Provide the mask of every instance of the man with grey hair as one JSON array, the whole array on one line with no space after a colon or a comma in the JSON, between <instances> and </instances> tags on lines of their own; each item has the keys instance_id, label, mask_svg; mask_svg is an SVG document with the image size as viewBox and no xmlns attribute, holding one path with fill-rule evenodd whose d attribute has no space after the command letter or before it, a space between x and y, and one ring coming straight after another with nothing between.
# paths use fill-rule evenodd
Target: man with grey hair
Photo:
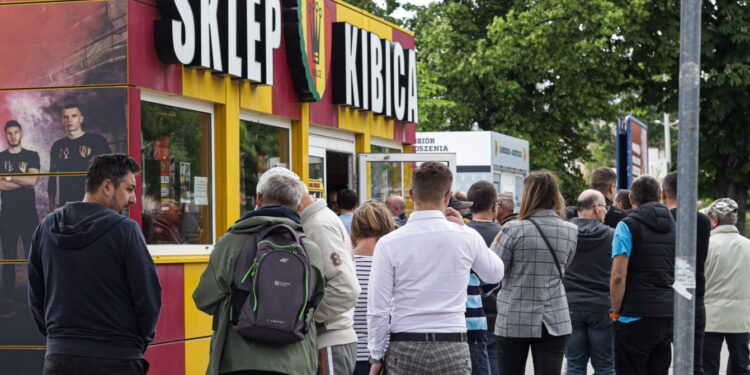
<instances>
[{"instance_id":1,"label":"man with grey hair","mask_svg":"<svg viewBox=\"0 0 750 375\"><path fill-rule=\"evenodd\" d=\"M711 229L708 255L705 266L706 284L705 288L706 328L703 350L704 370L706 375L718 375L720 366L721 348L726 339L729 353L729 361L726 372L733 374L749 374L750 356L749 344L750 340L750 281L750 240L741 235L736 227L738 207L736 202L728 198L721 198L712 203L707 210L711 223Z\"/></svg>"},{"instance_id":2,"label":"man with grey hair","mask_svg":"<svg viewBox=\"0 0 750 375\"><path fill-rule=\"evenodd\" d=\"M300 214L302 210L301 199L306 193L304 185L295 174L282 168L273 168L262 175L256 188L258 208L246 214L230 228L217 244L211 254L207 268L202 275L193 297L198 309L214 316L214 328L211 344L209 363L206 373L210 375L227 374L257 375L264 374L314 374L317 370L317 333L313 324L301 341L289 344L276 344L242 337L231 325L233 304L236 296L234 280L238 261L248 241L259 240L259 233L270 226L283 224L302 234ZM323 299L325 284L323 276L323 259L320 248L310 239L302 237L302 244L308 255L311 270L312 294L308 302L313 306L318 306Z\"/></svg>"},{"instance_id":3,"label":"man with grey hair","mask_svg":"<svg viewBox=\"0 0 750 375\"><path fill-rule=\"evenodd\" d=\"M508 222L517 218L517 214L514 213L515 203L512 195L508 193L499 193L497 197L497 203L498 207L497 212L497 220L499 224L504 225Z\"/></svg>"},{"instance_id":4,"label":"man with grey hair","mask_svg":"<svg viewBox=\"0 0 750 375\"><path fill-rule=\"evenodd\" d=\"M608 315L610 304L609 286L611 266L610 259L614 230L603 223L608 211L604 195L597 190L589 189L580 194L577 201L578 216L570 221L578 227L578 238L575 257L565 271L564 284L567 296L573 330L566 346L567 369L566 375L586 375L587 365L589 358L596 374L615 375L612 324Z\"/></svg>"},{"instance_id":5,"label":"man with grey hair","mask_svg":"<svg viewBox=\"0 0 750 375\"><path fill-rule=\"evenodd\" d=\"M314 317L318 328L319 374L352 374L356 363L356 353L358 339L353 327L354 309L361 289L355 272L352 241L343 223L329 207L324 199L316 199L308 194L304 194L301 201L301 222L306 234L321 248L325 281L325 296L318 306Z\"/></svg>"},{"instance_id":6,"label":"man with grey hair","mask_svg":"<svg viewBox=\"0 0 750 375\"><path fill-rule=\"evenodd\" d=\"M390 212L394 218L397 227L400 227L406 224L407 220L407 217L405 213L406 205L404 198L398 195L391 195L386 199L385 203Z\"/></svg>"}]
</instances>

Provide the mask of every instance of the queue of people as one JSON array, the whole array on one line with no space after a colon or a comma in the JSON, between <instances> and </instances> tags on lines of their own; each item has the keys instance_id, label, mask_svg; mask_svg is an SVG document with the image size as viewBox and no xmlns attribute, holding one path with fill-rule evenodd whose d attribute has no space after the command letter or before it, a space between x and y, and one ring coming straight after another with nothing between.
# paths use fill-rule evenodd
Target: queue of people
<instances>
[{"instance_id":1,"label":"queue of people","mask_svg":"<svg viewBox=\"0 0 750 375\"><path fill-rule=\"evenodd\" d=\"M560 374L567 359L566 374L585 374L589 360L597 374L667 374L670 368L673 319L677 175L671 172L662 182L645 175L632 182L625 202L616 187L616 176L608 167L594 170L589 188L578 195L575 207L566 207L553 173L534 171L525 178L520 208L516 212L512 195L498 193L491 182L477 181L464 195L452 193L453 175L442 163L424 162L413 171L409 196L414 209L407 219L405 199L394 195L384 202L368 201L360 205L355 191L339 191L335 201L342 214L337 217L325 200L312 198L299 176L284 168L272 168L260 177L257 187L257 208L238 219L216 245L192 297L197 307L213 317L213 332L207 374L244 375L291 374L433 374L524 375L529 351L536 374ZM28 265L29 303L40 332L48 338L44 374L145 374L149 367L143 356L153 336L161 307L161 286L138 224L122 214L135 200L135 178L141 167L128 155L110 154L95 157L87 173L85 199L61 207L43 220L32 239ZM736 231L738 203L723 197L697 215L695 374L718 374L721 346L727 341L731 374L750 374L750 295L747 289L750 241Z\"/></svg>"}]
</instances>

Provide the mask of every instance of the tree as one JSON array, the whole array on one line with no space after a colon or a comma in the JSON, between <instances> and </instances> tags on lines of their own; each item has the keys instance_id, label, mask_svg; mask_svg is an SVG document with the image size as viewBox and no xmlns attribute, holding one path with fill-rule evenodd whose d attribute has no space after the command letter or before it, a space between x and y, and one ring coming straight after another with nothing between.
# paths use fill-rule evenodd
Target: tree
<instances>
[{"instance_id":1,"label":"tree","mask_svg":"<svg viewBox=\"0 0 750 375\"><path fill-rule=\"evenodd\" d=\"M418 10L416 18L408 24L415 32L420 61L419 79L430 87L420 99L421 119L420 130L468 130L475 126L485 130L493 130L530 140L532 169L547 169L557 172L565 196L570 202L585 186L580 171L574 166L576 161L589 159L591 155L587 147L594 139L589 127L592 120L612 120L619 114L622 92L629 87L628 71L631 51L623 36L645 16L644 1L577 0L501 1L488 0L464 1L444 0Z\"/></svg>"},{"instance_id":2,"label":"tree","mask_svg":"<svg viewBox=\"0 0 750 375\"><path fill-rule=\"evenodd\" d=\"M729 197L737 201L739 208L737 225L741 233L745 233L745 215L750 184L748 177L750 170L750 116L750 25L750 7L744 2L717 0L703 2L703 21L702 30L699 171L700 196L707 198ZM634 86L641 89L641 103L655 103L661 111L676 112L678 95L679 45L679 3L675 0L649 2L648 16L642 24L643 28L631 36L636 46L631 71Z\"/></svg>"}]
</instances>

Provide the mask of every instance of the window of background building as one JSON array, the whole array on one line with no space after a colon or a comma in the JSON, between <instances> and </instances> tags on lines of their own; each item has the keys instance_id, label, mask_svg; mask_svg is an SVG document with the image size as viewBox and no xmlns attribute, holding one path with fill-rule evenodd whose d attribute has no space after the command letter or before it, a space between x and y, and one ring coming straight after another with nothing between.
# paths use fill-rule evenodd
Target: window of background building
<instances>
[{"instance_id":1,"label":"window of background building","mask_svg":"<svg viewBox=\"0 0 750 375\"><path fill-rule=\"evenodd\" d=\"M259 177L270 168L277 167L290 168L290 149L289 144L290 138L289 129L276 127L255 122L242 120L240 124L240 186L241 210L242 214L254 209L256 205L256 187Z\"/></svg>"},{"instance_id":2,"label":"window of background building","mask_svg":"<svg viewBox=\"0 0 750 375\"><path fill-rule=\"evenodd\" d=\"M372 162L371 167L372 199L384 202L390 195L398 195L403 196L402 181L402 162ZM401 150L381 146L371 145L371 153L401 153Z\"/></svg>"},{"instance_id":3,"label":"window of background building","mask_svg":"<svg viewBox=\"0 0 750 375\"><path fill-rule=\"evenodd\" d=\"M212 202L211 163L212 159L211 140L211 114L165 105L146 102L141 103L142 128L142 157L143 167L142 214L143 232L148 244L211 244L213 236L212 231Z\"/></svg>"}]
</instances>

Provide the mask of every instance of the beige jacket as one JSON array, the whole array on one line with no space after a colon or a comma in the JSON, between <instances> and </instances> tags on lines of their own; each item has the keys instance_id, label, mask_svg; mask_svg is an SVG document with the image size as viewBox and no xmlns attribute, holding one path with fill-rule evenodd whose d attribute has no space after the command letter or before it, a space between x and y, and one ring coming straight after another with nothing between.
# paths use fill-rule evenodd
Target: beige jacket
<instances>
[{"instance_id":1,"label":"beige jacket","mask_svg":"<svg viewBox=\"0 0 750 375\"><path fill-rule=\"evenodd\" d=\"M750 240L740 235L735 225L721 225L711 231L708 256L705 265L706 288L705 295L705 304L707 319L705 331L723 333L745 333L750 332L750 281Z\"/></svg>"},{"instance_id":2,"label":"beige jacket","mask_svg":"<svg viewBox=\"0 0 750 375\"><path fill-rule=\"evenodd\" d=\"M327 208L326 201L322 199L318 199L311 205L305 208L301 214L301 222L306 236L318 245L321 251L324 262L325 294L323 300L317 308L314 318L317 323L325 325L325 329L318 329L318 348L324 348L329 346L356 343L357 339L356 333L353 328L353 320L354 308L361 290L359 284L354 266L352 242L343 224L333 211Z\"/></svg>"}]
</instances>

